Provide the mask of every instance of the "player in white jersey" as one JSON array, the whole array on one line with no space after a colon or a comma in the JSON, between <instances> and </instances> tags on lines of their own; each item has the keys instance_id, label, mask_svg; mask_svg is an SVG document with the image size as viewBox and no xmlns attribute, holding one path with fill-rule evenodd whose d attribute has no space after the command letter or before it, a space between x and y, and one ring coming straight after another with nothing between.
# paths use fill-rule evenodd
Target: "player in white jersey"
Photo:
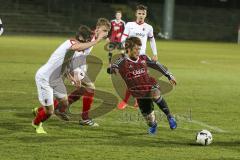
<instances>
[{"instance_id":1,"label":"player in white jersey","mask_svg":"<svg viewBox=\"0 0 240 160\"><path fill-rule=\"evenodd\" d=\"M86 40L87 35L92 35L91 31L87 26L82 26L78 29L83 33L74 39L67 40L58 47L53 53L47 63L40 68L37 72L35 77L38 93L39 100L42 106L35 110L36 116L32 123L32 125L35 129L37 133L46 133L42 127L42 123L46 120L52 115L54 111L53 100L54 96L57 99L61 106L65 110L68 105L68 101L67 94L65 86L63 82L64 75L73 72L68 70L73 55L75 51L82 51L87 49L93 46L99 42L107 36L109 30L106 26L102 26L97 29L95 35L96 33L96 39L90 42L88 41L83 41L83 39ZM80 83L77 77L72 76L72 80L76 86L76 87L80 87Z\"/></svg>"},{"instance_id":2,"label":"player in white jersey","mask_svg":"<svg viewBox=\"0 0 240 160\"><path fill-rule=\"evenodd\" d=\"M80 72L78 73L82 74L81 87L77 88L68 95L68 99L69 105L70 105L81 98L79 97L82 97L82 103L83 103L81 116L82 120L79 121L80 125L94 126L98 126L98 124L92 120L89 116L89 111L91 108L94 98L95 86L94 84L88 76L87 73L87 64L86 59L91 52L91 51L93 47L92 47L82 51L75 51L74 55L73 56L71 64L71 69L72 67L74 71ZM108 30L110 30L110 23L108 20L104 19L99 19L96 25L96 30L100 26L107 26ZM59 106L56 100L55 101L55 106L58 111L59 107ZM92 41L94 41L96 37L95 38L95 34L92 39Z\"/></svg>"},{"instance_id":3,"label":"player in white jersey","mask_svg":"<svg viewBox=\"0 0 240 160\"><path fill-rule=\"evenodd\" d=\"M3 26L1 19L0 20L0 37L2 35L3 31L4 31Z\"/></svg>"},{"instance_id":4,"label":"player in white jersey","mask_svg":"<svg viewBox=\"0 0 240 160\"><path fill-rule=\"evenodd\" d=\"M136 37L140 38L142 44L140 52L140 56L141 55L146 53L146 46L148 38L150 41L150 43L153 54L152 60L154 61L158 61L156 44L153 32L153 27L145 22L145 19L147 15L147 7L143 5L138 5L136 8L136 14L135 12L136 17L136 21L134 22L128 22L125 27L125 29L122 36L121 41L123 44L127 37ZM127 103L129 99L131 94L130 93L128 90L126 90L125 97L118 105L119 110L120 109L124 109L127 105ZM136 102L134 106L137 107L138 107L137 102Z\"/></svg>"}]
</instances>

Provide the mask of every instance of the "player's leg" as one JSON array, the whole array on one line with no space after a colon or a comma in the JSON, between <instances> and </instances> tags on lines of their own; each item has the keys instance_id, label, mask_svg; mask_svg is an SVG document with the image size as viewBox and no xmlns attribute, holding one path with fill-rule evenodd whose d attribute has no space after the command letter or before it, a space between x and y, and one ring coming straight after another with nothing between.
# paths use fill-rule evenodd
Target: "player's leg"
<instances>
[{"instance_id":1,"label":"player's leg","mask_svg":"<svg viewBox=\"0 0 240 160\"><path fill-rule=\"evenodd\" d=\"M120 42L116 42L116 48L119 50L120 54L124 54L125 50L122 43Z\"/></svg>"},{"instance_id":2,"label":"player's leg","mask_svg":"<svg viewBox=\"0 0 240 160\"><path fill-rule=\"evenodd\" d=\"M42 123L48 119L53 113L54 108L53 105L53 90L50 86L48 82L40 78L36 78L36 82L38 93L39 100L43 107L39 107L38 109L34 109L35 113L35 117L33 121L32 120L32 125L35 129L37 133L46 133L43 128L42 125Z\"/></svg>"},{"instance_id":3,"label":"player's leg","mask_svg":"<svg viewBox=\"0 0 240 160\"><path fill-rule=\"evenodd\" d=\"M118 105L118 109L122 110L125 109L130 98L131 94L131 93L127 88L125 92L124 98Z\"/></svg>"},{"instance_id":4,"label":"player's leg","mask_svg":"<svg viewBox=\"0 0 240 160\"><path fill-rule=\"evenodd\" d=\"M66 88L62 79L58 79L57 81L56 79L56 86L54 86L54 91L53 89L54 96L55 96L58 103L58 105L54 111L55 115L57 116L61 119L65 121L69 121L70 119L70 118L67 114L69 108L67 107L69 106L67 92Z\"/></svg>"},{"instance_id":5,"label":"player's leg","mask_svg":"<svg viewBox=\"0 0 240 160\"><path fill-rule=\"evenodd\" d=\"M80 125L93 126L100 126L97 123L92 120L89 116L89 112L93 103L94 97L95 87L94 83L92 83L90 79L86 76L82 81L82 84L85 88L85 90L83 94L82 101L83 105L82 110L82 120L80 121Z\"/></svg>"},{"instance_id":6,"label":"player's leg","mask_svg":"<svg viewBox=\"0 0 240 160\"><path fill-rule=\"evenodd\" d=\"M162 96L161 97L160 91L158 87L154 86L152 89L152 96L153 100L158 106L167 117L169 124L169 125L171 129L175 129L177 128L177 124L175 119L172 115L166 101L165 100Z\"/></svg>"},{"instance_id":7,"label":"player's leg","mask_svg":"<svg viewBox=\"0 0 240 160\"><path fill-rule=\"evenodd\" d=\"M118 44L115 42L110 42L108 45L107 49L109 53L108 52L108 56L109 64L111 64L112 57L113 53L112 53L114 49L118 48Z\"/></svg>"},{"instance_id":8,"label":"player's leg","mask_svg":"<svg viewBox=\"0 0 240 160\"><path fill-rule=\"evenodd\" d=\"M54 111L55 115L61 119L61 120L68 121L70 120L70 117L68 115L68 109L69 105L67 97L67 94L66 96L61 98L57 98L56 101L58 102L58 106Z\"/></svg>"},{"instance_id":9,"label":"player's leg","mask_svg":"<svg viewBox=\"0 0 240 160\"><path fill-rule=\"evenodd\" d=\"M148 125L150 128L148 130L149 134L155 134L157 130L157 122L155 117L154 108L152 101L152 99L150 98L139 98L137 99L139 107L139 108Z\"/></svg>"}]
</instances>

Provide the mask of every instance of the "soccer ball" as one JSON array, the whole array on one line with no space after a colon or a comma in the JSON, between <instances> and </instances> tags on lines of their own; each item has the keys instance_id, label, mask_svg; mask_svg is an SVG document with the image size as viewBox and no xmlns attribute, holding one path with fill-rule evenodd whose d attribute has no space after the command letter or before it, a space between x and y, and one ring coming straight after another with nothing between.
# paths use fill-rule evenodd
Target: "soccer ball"
<instances>
[{"instance_id":1,"label":"soccer ball","mask_svg":"<svg viewBox=\"0 0 240 160\"><path fill-rule=\"evenodd\" d=\"M204 146L211 144L213 140L212 134L207 130L203 130L199 132L198 132L196 136L196 142L197 144L206 145Z\"/></svg>"}]
</instances>

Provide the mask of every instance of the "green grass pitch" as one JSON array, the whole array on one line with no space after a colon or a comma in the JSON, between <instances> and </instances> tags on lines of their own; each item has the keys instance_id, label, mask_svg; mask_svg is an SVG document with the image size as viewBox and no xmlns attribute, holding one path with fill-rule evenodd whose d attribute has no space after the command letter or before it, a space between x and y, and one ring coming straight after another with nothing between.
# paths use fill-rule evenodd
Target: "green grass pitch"
<instances>
[{"instance_id":1,"label":"green grass pitch","mask_svg":"<svg viewBox=\"0 0 240 160\"><path fill-rule=\"evenodd\" d=\"M144 160L148 159L153 160L184 160L188 159L195 160L230 160L240 159L240 53L240 46L232 43L220 43L177 41L157 41L160 62L167 65L178 81L177 87L165 96L171 110L178 119L178 130L170 131L165 117L161 115L159 109L155 107L158 112L159 125L157 134L153 136L147 135L147 126L139 115L139 111L129 107L123 111L115 109L95 119L101 126L97 128L80 127L77 122L65 123L59 120L54 116L44 124L48 135L36 135L31 125L32 116L31 109L39 105L34 78L36 70L46 61L57 46L67 38L65 37L4 36L0 36L0 137L0 159L4 160L17 159L22 160L69 159L100 159ZM103 68L98 76L95 84L97 89L117 96L116 92L113 87L109 76L106 72L107 62L107 55L103 48L104 42L96 46L92 53L104 62ZM202 129L206 129L212 132L214 140L213 144L205 147L195 144L195 133ZM81 107L81 102L77 102L72 106L77 109ZM102 102L96 98L94 108Z\"/></svg>"}]
</instances>

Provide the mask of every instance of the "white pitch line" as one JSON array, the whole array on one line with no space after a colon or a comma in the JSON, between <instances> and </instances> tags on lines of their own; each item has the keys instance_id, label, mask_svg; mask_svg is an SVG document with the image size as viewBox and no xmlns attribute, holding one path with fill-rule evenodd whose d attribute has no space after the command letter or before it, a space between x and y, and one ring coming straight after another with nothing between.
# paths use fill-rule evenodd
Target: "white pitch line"
<instances>
[{"instance_id":1,"label":"white pitch line","mask_svg":"<svg viewBox=\"0 0 240 160\"><path fill-rule=\"evenodd\" d=\"M191 119L191 120L185 118L180 116L178 116L178 119L184 120L190 123L193 123L199 125L203 127L205 127L214 131L221 133L227 133L231 131L227 131L215 126L213 126L203 122Z\"/></svg>"}]
</instances>

